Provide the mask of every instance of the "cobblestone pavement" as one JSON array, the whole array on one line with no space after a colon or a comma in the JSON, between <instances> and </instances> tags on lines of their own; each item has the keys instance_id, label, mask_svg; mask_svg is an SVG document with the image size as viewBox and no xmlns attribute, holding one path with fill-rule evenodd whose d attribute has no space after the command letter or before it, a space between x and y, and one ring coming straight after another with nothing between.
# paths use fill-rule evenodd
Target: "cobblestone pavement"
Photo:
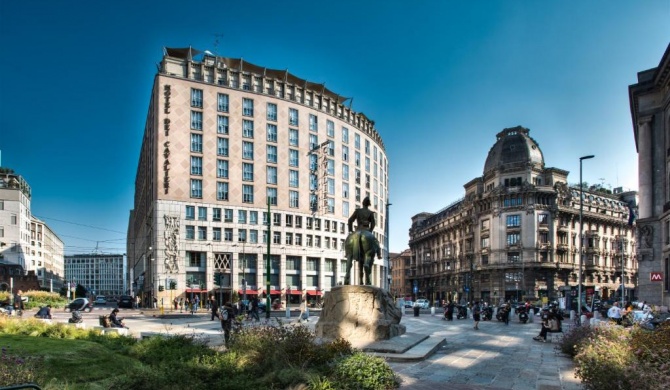
<instances>
[{"instance_id":1,"label":"cobblestone pavement","mask_svg":"<svg viewBox=\"0 0 670 390\"><path fill-rule=\"evenodd\" d=\"M555 350L557 344L548 342L544 343L532 340L539 332L541 326L537 323L522 324L513 320L507 326L497 321L480 322L478 330L473 329L472 319L455 320L451 322L443 321L441 316L422 315L416 318L405 313L401 323L406 325L408 332L428 334L444 337L447 344L423 362L393 362L389 363L402 380L401 390L453 389L460 390L473 389L558 390L579 390L583 388L579 379L574 376L574 365L571 359L562 355Z\"/></svg>"}]
</instances>

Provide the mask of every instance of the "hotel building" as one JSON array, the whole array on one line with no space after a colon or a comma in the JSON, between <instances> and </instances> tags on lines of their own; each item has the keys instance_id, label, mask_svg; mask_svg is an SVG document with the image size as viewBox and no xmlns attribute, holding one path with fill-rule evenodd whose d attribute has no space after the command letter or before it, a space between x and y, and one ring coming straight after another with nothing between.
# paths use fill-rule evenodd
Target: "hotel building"
<instances>
[{"instance_id":1,"label":"hotel building","mask_svg":"<svg viewBox=\"0 0 670 390\"><path fill-rule=\"evenodd\" d=\"M378 221L374 232L382 247L382 260L376 258L373 269L373 284L387 289L389 283L387 242L388 162L383 142L372 121L363 114L352 111L347 99L319 84L299 78L285 70L270 69L238 59L221 57L190 48L176 49L166 48L154 81L136 176L134 209L130 212L128 235L129 270L134 292L146 299L156 296L170 300L182 294L200 293L203 297L221 293L226 301L234 294L265 294L268 251L271 298L294 302L314 299L343 280L345 271L344 241L347 235L347 219L368 195ZM215 282L216 273L222 273L222 281Z\"/></svg>"},{"instance_id":2,"label":"hotel building","mask_svg":"<svg viewBox=\"0 0 670 390\"><path fill-rule=\"evenodd\" d=\"M636 192L611 191L595 186L583 190L582 249L579 245L580 221L580 186L568 186L568 171L545 167L543 154L536 141L529 136L529 130L520 126L500 131L487 157L482 175L465 184L465 196L436 213L421 213L413 216L409 243L411 254L409 282L412 286L413 298L424 297L433 300L473 301L482 300L497 304L501 300L516 300L540 298L557 299L577 294L580 248L582 252L583 284L586 298L597 294L603 298L619 297L623 277L626 298L632 297L637 275L634 230L629 224L629 203L635 201Z\"/></svg>"}]
</instances>

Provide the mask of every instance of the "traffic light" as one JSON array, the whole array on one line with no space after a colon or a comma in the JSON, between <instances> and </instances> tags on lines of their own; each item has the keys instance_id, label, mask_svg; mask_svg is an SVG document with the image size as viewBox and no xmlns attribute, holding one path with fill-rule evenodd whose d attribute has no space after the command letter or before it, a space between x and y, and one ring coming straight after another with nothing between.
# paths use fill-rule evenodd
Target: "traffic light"
<instances>
[{"instance_id":1,"label":"traffic light","mask_svg":"<svg viewBox=\"0 0 670 390\"><path fill-rule=\"evenodd\" d=\"M164 290L164 286L160 285L159 286L158 288L159 292L165 291Z\"/></svg>"},{"instance_id":2,"label":"traffic light","mask_svg":"<svg viewBox=\"0 0 670 390\"><path fill-rule=\"evenodd\" d=\"M221 284L222 274L220 272L216 272L215 274L214 272L214 284L220 286Z\"/></svg>"},{"instance_id":3,"label":"traffic light","mask_svg":"<svg viewBox=\"0 0 670 390\"><path fill-rule=\"evenodd\" d=\"M177 285L176 280L170 280L170 282L169 286L171 290L175 290L177 289Z\"/></svg>"}]
</instances>

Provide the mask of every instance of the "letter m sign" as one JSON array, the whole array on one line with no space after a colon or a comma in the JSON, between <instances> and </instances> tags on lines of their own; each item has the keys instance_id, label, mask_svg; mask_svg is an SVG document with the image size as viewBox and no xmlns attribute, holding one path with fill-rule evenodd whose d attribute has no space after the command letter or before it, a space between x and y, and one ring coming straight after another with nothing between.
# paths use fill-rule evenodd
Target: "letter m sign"
<instances>
[{"instance_id":1,"label":"letter m sign","mask_svg":"<svg viewBox=\"0 0 670 390\"><path fill-rule=\"evenodd\" d=\"M650 281L655 282L662 282L663 280L663 272L650 272Z\"/></svg>"}]
</instances>

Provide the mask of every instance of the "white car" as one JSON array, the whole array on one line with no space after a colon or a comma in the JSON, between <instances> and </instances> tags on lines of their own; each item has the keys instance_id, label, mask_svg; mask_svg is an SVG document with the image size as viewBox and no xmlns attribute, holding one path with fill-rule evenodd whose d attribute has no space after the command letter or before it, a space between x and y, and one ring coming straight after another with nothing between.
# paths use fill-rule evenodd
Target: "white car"
<instances>
[{"instance_id":1,"label":"white car","mask_svg":"<svg viewBox=\"0 0 670 390\"><path fill-rule=\"evenodd\" d=\"M99 304L106 305L107 301L105 297L103 296L97 296L94 303L97 304Z\"/></svg>"},{"instance_id":2,"label":"white car","mask_svg":"<svg viewBox=\"0 0 670 390\"><path fill-rule=\"evenodd\" d=\"M429 301L426 299L417 299L415 303L415 305L419 306L421 308L428 309L430 305Z\"/></svg>"}]
</instances>

